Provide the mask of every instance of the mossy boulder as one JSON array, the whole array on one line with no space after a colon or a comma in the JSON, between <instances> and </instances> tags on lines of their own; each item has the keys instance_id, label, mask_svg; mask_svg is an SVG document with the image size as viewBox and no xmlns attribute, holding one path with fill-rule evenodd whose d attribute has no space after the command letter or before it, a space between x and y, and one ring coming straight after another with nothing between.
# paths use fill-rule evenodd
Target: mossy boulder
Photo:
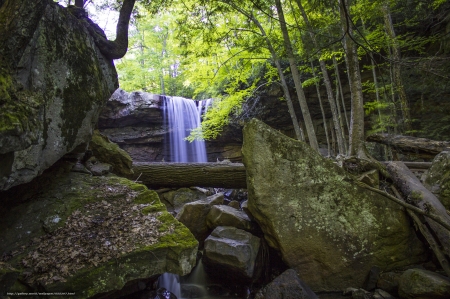
<instances>
[{"instance_id":1,"label":"mossy boulder","mask_svg":"<svg viewBox=\"0 0 450 299\"><path fill-rule=\"evenodd\" d=\"M149 278L167 272L187 275L195 264L198 243L188 229L169 214L156 193L144 186L124 178L113 176L102 176L96 177L81 173L60 170L43 175L25 187L16 187L0 194L6 197L16 197L18 201L26 201L4 209L0 222L0 251L11 270L8 277L19 271L21 283L9 284L9 291L18 291L23 288L44 290L48 292L74 292L76 298L87 298L97 294L120 290L127 282L138 279ZM39 187L45 184L45 190Z\"/></svg>"},{"instance_id":2,"label":"mossy boulder","mask_svg":"<svg viewBox=\"0 0 450 299\"><path fill-rule=\"evenodd\" d=\"M118 86L116 73L113 63L102 56L82 22L64 8L51 1L38 1L39 5L35 3L19 5L22 1L15 1L14 5L4 5L0 10L0 20L8 20L14 14L14 21L0 27L0 87L0 165L0 191L31 181L63 156L83 144L87 144L91 138L93 128L97 122L100 109ZM33 6L38 6L34 11Z\"/></svg>"},{"instance_id":3,"label":"mossy boulder","mask_svg":"<svg viewBox=\"0 0 450 299\"><path fill-rule=\"evenodd\" d=\"M129 176L133 174L132 165L132 160L128 153L123 150L116 144L110 141L107 137L103 135L97 130L95 130L90 143L89 142L89 147L92 151L93 155L101 161L112 165L113 167L112 172L118 175L125 176Z\"/></svg>"},{"instance_id":4,"label":"mossy boulder","mask_svg":"<svg viewBox=\"0 0 450 299\"><path fill-rule=\"evenodd\" d=\"M244 127L244 142L242 150L247 173L248 198L248 209L260 226L269 245L279 250L285 263L296 271L302 279L315 291L341 291L348 287L361 287L372 266L376 266L385 271L424 260L424 246L418 239L403 208L393 203L386 198L354 184L354 178L332 162L313 150L305 143L287 137L258 120L253 119Z\"/></svg>"},{"instance_id":5,"label":"mossy boulder","mask_svg":"<svg viewBox=\"0 0 450 299\"><path fill-rule=\"evenodd\" d=\"M447 210L450 210L450 150L446 150L438 154L434 159L425 179L425 184L428 189L436 195Z\"/></svg>"}]
</instances>

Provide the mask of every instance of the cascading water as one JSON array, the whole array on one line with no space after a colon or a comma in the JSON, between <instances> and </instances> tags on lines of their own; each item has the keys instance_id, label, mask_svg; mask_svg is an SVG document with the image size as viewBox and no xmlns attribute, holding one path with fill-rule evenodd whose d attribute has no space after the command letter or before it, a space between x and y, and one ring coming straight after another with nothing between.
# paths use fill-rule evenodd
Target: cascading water
<instances>
[{"instance_id":1,"label":"cascading water","mask_svg":"<svg viewBox=\"0 0 450 299\"><path fill-rule=\"evenodd\" d=\"M206 110L210 102L204 101L200 101L197 108L195 101L179 97L166 97L165 102L165 113L166 123L169 127L169 141L167 145L170 149L170 154L164 158L166 162L207 162L206 148L204 140L197 140L190 142L184 139L189 135L191 130L200 126L201 120L201 113L203 108Z\"/></svg>"}]
</instances>

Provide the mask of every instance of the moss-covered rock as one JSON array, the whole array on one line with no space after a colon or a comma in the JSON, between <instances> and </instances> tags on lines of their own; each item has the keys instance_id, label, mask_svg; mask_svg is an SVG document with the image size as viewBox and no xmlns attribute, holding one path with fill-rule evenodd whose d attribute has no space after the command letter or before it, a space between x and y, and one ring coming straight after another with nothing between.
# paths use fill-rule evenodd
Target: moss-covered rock
<instances>
[{"instance_id":1,"label":"moss-covered rock","mask_svg":"<svg viewBox=\"0 0 450 299\"><path fill-rule=\"evenodd\" d=\"M93 40L82 23L66 9L50 1L38 1L41 5L34 11L28 4L14 5L1 7L0 19L7 19L10 7L16 9L14 22L0 29L0 58L0 93L0 156L0 160L7 161L7 167L0 168L0 190L6 190L14 186L28 182L52 165L65 154L70 152L80 145L89 142L101 108L117 87L117 76L113 63L105 59L96 47ZM15 50L10 47L22 47ZM10 32L2 32L8 28ZM16 45L17 39L21 42Z\"/></svg>"},{"instance_id":2,"label":"moss-covered rock","mask_svg":"<svg viewBox=\"0 0 450 299\"><path fill-rule=\"evenodd\" d=\"M103 135L97 130L95 130L90 143L89 142L89 147L92 151L94 156L103 162L107 162L113 166L113 173L123 176L129 176L133 174L132 165L132 160L128 153L123 150L116 144L111 142L107 137Z\"/></svg>"},{"instance_id":3,"label":"moss-covered rock","mask_svg":"<svg viewBox=\"0 0 450 299\"><path fill-rule=\"evenodd\" d=\"M297 271L300 277L315 291L340 291L348 287L361 287L372 266L377 266L384 271L424 260L424 247L417 238L403 209L386 198L353 184L354 179L342 169L310 148L307 144L287 137L261 122L254 119L245 126L243 152L247 172L248 200L248 207L252 215L260 225L270 246L278 249L287 265Z\"/></svg>"},{"instance_id":4,"label":"moss-covered rock","mask_svg":"<svg viewBox=\"0 0 450 299\"><path fill-rule=\"evenodd\" d=\"M447 210L450 210L450 150L442 152L435 157L425 179L425 184L428 189L436 195Z\"/></svg>"},{"instance_id":5,"label":"moss-covered rock","mask_svg":"<svg viewBox=\"0 0 450 299\"><path fill-rule=\"evenodd\" d=\"M23 203L4 210L0 222L0 251L7 260L8 264L20 273L19 279L32 289L43 289L49 292L74 292L76 298L87 298L96 294L119 290L129 281L149 277L168 272L184 275L190 272L195 263L198 243L188 229L170 215L161 203L157 194L144 186L124 178L113 176L94 177L87 174L66 171L60 169L46 174L26 186L27 190L16 187L0 195L17 197L18 201L28 200ZM12 285L9 278L9 289L12 291L24 285L16 283ZM39 189L45 183L45 189Z\"/></svg>"}]
</instances>

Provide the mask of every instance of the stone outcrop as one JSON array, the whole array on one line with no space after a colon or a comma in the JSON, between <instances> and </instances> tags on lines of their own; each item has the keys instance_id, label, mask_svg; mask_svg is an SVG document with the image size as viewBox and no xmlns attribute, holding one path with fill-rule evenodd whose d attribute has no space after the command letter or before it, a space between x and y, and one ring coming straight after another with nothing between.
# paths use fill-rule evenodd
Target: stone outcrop
<instances>
[{"instance_id":1,"label":"stone outcrop","mask_svg":"<svg viewBox=\"0 0 450 299\"><path fill-rule=\"evenodd\" d=\"M107 137L103 135L96 129L89 144L89 148L94 156L104 162L111 164L113 168L112 172L118 175L128 177L133 174L132 165L132 160L128 153L123 150L116 144L111 142Z\"/></svg>"},{"instance_id":2,"label":"stone outcrop","mask_svg":"<svg viewBox=\"0 0 450 299\"><path fill-rule=\"evenodd\" d=\"M305 143L287 137L254 118L245 126L243 152L247 173L248 199L248 208L264 232L264 236L270 246L278 249L287 265L297 271L300 277L315 291L338 291L350 287L361 287L372 266L377 266L383 271L422 261L424 250L423 244L418 240L403 209L382 196L371 192L352 183L355 179L328 159L322 157Z\"/></svg>"},{"instance_id":3,"label":"stone outcrop","mask_svg":"<svg viewBox=\"0 0 450 299\"><path fill-rule=\"evenodd\" d=\"M205 241L203 261L208 273L213 276L219 276L228 279L229 281L250 280L253 276L255 268L255 263L260 245L260 239L245 231L232 227L222 227L215 228L209 237Z\"/></svg>"},{"instance_id":4,"label":"stone outcrop","mask_svg":"<svg viewBox=\"0 0 450 299\"><path fill-rule=\"evenodd\" d=\"M40 174L64 155L78 149L83 153L92 135L92 131L96 124L100 109L118 86L116 73L113 63L102 56L88 32L82 23L66 9L50 1L39 1L20 5L4 5L0 11L0 19L7 20L14 15L16 20L0 27L0 57L0 120L0 190L6 190L14 186L28 182Z\"/></svg>"},{"instance_id":5,"label":"stone outcrop","mask_svg":"<svg viewBox=\"0 0 450 299\"><path fill-rule=\"evenodd\" d=\"M431 168L429 169L425 179L425 185L430 191L436 195L447 210L450 210L450 150L446 150L437 155L433 160Z\"/></svg>"},{"instance_id":6,"label":"stone outcrop","mask_svg":"<svg viewBox=\"0 0 450 299\"><path fill-rule=\"evenodd\" d=\"M198 243L188 229L170 215L160 201L156 192L148 190L145 186L126 179L114 176L96 176L75 172L68 172L72 165L59 161L57 166L27 185L13 188L0 195L24 202L1 211L0 228L0 252L5 263L0 263L0 274L7 273L9 278L7 291L16 292L24 291L29 292L39 286L39 291L54 292L75 292L74 298L87 298L97 294L119 290L128 282L139 279L148 278L167 272L187 275L195 264ZM10 279L15 275L20 280Z\"/></svg>"},{"instance_id":7,"label":"stone outcrop","mask_svg":"<svg viewBox=\"0 0 450 299\"><path fill-rule=\"evenodd\" d=\"M256 294L255 299L269 299L290 298L313 299L318 299L317 295L299 278L296 272L292 269L288 269L278 276L273 281L263 288Z\"/></svg>"},{"instance_id":8,"label":"stone outcrop","mask_svg":"<svg viewBox=\"0 0 450 299\"><path fill-rule=\"evenodd\" d=\"M400 276L399 283L399 289L398 291L401 298L409 299L418 298L441 299L450 298L450 279L436 273L430 271L419 269L408 269Z\"/></svg>"}]
</instances>

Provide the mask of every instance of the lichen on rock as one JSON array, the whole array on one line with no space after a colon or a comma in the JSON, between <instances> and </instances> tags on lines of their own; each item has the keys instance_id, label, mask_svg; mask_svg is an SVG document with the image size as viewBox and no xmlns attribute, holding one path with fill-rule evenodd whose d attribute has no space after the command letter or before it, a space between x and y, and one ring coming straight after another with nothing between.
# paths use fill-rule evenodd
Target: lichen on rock
<instances>
[{"instance_id":1,"label":"lichen on rock","mask_svg":"<svg viewBox=\"0 0 450 299\"><path fill-rule=\"evenodd\" d=\"M425 258L423 245L417 238L403 209L382 196L353 184L354 178L336 165L313 150L305 143L289 138L255 119L246 124L244 131L243 155L247 173L248 198L248 207L251 213L262 229L269 245L280 251L283 259L288 266L296 270L301 278L315 291L338 291L350 286L361 287L367 274L372 266L378 266L384 271L421 261Z\"/></svg>"}]
</instances>

